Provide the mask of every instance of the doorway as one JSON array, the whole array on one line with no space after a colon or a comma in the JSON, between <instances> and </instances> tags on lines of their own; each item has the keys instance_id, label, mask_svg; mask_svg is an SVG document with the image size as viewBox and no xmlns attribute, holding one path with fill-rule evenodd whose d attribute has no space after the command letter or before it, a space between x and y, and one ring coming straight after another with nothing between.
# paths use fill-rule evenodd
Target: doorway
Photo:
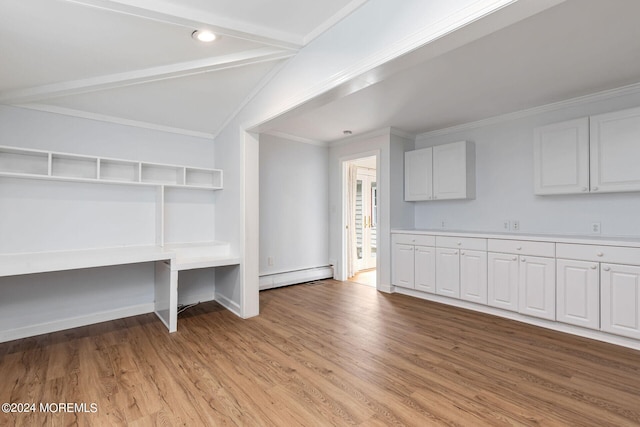
<instances>
[{"instance_id":1,"label":"doorway","mask_svg":"<svg viewBox=\"0 0 640 427\"><path fill-rule=\"evenodd\" d=\"M348 252L347 260L348 266L348 280L375 287L376 283L377 244L378 202L377 167L377 159L375 155L347 161L347 178L345 183L347 198L347 219L346 236Z\"/></svg>"}]
</instances>

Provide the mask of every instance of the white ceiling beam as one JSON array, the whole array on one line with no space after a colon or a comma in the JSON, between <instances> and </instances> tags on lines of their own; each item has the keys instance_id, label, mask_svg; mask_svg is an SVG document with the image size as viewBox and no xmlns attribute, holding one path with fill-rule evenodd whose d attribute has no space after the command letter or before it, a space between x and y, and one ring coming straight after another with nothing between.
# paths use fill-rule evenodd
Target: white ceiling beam
<instances>
[{"instance_id":1,"label":"white ceiling beam","mask_svg":"<svg viewBox=\"0 0 640 427\"><path fill-rule=\"evenodd\" d=\"M209 29L218 34L259 43L270 46L297 51L302 47L304 42L303 38L292 34L225 18L214 14L188 8L182 5L169 3L161 0L66 0L64 1L124 14L194 29Z\"/></svg>"},{"instance_id":2,"label":"white ceiling beam","mask_svg":"<svg viewBox=\"0 0 640 427\"><path fill-rule=\"evenodd\" d=\"M205 73L264 62L284 59L294 56L293 52L269 47L265 47L239 53L173 64L126 72L40 86L19 90L0 93L0 103L7 104L21 104L59 97L73 95L107 89L187 76L201 73Z\"/></svg>"}]
</instances>

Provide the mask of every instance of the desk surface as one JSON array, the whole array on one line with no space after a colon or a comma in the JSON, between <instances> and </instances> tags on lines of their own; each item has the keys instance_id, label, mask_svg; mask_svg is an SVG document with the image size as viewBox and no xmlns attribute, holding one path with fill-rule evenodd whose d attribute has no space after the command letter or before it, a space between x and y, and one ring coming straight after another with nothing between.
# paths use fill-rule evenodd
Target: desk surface
<instances>
[{"instance_id":1,"label":"desk surface","mask_svg":"<svg viewBox=\"0 0 640 427\"><path fill-rule=\"evenodd\" d=\"M0 277L89 268L158 261L166 261L170 262L172 270L182 270L239 264L239 257L229 255L229 245L221 242L205 242L194 244L168 245L164 247L154 246L137 246L97 249L93 249L0 255Z\"/></svg>"}]
</instances>

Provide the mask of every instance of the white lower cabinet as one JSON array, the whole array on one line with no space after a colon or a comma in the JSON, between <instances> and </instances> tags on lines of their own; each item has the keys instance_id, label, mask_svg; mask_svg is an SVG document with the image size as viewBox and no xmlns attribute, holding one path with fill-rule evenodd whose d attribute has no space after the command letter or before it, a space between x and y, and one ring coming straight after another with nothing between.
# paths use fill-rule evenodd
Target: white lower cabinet
<instances>
[{"instance_id":1,"label":"white lower cabinet","mask_svg":"<svg viewBox=\"0 0 640 427\"><path fill-rule=\"evenodd\" d=\"M513 254L493 253L488 253L488 305L507 310L514 311L518 311L518 256Z\"/></svg>"},{"instance_id":2,"label":"white lower cabinet","mask_svg":"<svg viewBox=\"0 0 640 427\"><path fill-rule=\"evenodd\" d=\"M440 295L456 298L460 298L460 265L459 252L457 249L443 248L436 248L436 293Z\"/></svg>"},{"instance_id":3,"label":"white lower cabinet","mask_svg":"<svg viewBox=\"0 0 640 427\"><path fill-rule=\"evenodd\" d=\"M596 262L562 259L558 259L556 267L557 274L556 278L557 320L561 322L593 329L600 329L600 265Z\"/></svg>"},{"instance_id":4,"label":"white lower cabinet","mask_svg":"<svg viewBox=\"0 0 640 427\"><path fill-rule=\"evenodd\" d=\"M524 256L520 256L519 276L518 285L518 310L520 313L550 320L556 320L556 285L555 281L556 269L555 259L543 257Z\"/></svg>"},{"instance_id":5,"label":"white lower cabinet","mask_svg":"<svg viewBox=\"0 0 640 427\"><path fill-rule=\"evenodd\" d=\"M392 256L393 258L393 264L392 281L394 285L409 288L415 288L415 277L414 268L415 246L407 244L394 243Z\"/></svg>"},{"instance_id":6,"label":"white lower cabinet","mask_svg":"<svg viewBox=\"0 0 640 427\"><path fill-rule=\"evenodd\" d=\"M421 246L415 246L414 262L415 289L418 290L431 293L435 293L436 287L435 250L435 247Z\"/></svg>"},{"instance_id":7,"label":"white lower cabinet","mask_svg":"<svg viewBox=\"0 0 640 427\"><path fill-rule=\"evenodd\" d=\"M392 239L392 281L393 285L433 293L435 292L435 248L432 246L436 240L431 236L394 235Z\"/></svg>"},{"instance_id":8,"label":"white lower cabinet","mask_svg":"<svg viewBox=\"0 0 640 427\"><path fill-rule=\"evenodd\" d=\"M602 263L601 268L601 330L633 338L640 339L640 266L608 264Z\"/></svg>"},{"instance_id":9,"label":"white lower cabinet","mask_svg":"<svg viewBox=\"0 0 640 427\"><path fill-rule=\"evenodd\" d=\"M551 258L527 256L499 253L488 253L488 305L537 317L555 320L555 260Z\"/></svg>"},{"instance_id":10,"label":"white lower cabinet","mask_svg":"<svg viewBox=\"0 0 640 427\"><path fill-rule=\"evenodd\" d=\"M614 245L610 242L579 243L556 241L519 240L454 235L412 235L399 233L392 236L392 279L395 286L417 290L519 313L525 315L582 327L629 338L640 340L640 243Z\"/></svg>"},{"instance_id":11,"label":"white lower cabinet","mask_svg":"<svg viewBox=\"0 0 640 427\"><path fill-rule=\"evenodd\" d=\"M463 250L460 253L460 298L469 301L481 304L487 304L487 251Z\"/></svg>"}]
</instances>

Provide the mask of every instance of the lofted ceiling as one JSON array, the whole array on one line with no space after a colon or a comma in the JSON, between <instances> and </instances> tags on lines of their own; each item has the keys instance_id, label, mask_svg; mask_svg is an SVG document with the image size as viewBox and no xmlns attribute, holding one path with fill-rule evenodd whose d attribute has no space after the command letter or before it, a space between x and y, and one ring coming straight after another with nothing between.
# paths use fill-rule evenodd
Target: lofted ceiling
<instances>
[{"instance_id":1,"label":"lofted ceiling","mask_svg":"<svg viewBox=\"0 0 640 427\"><path fill-rule=\"evenodd\" d=\"M393 127L414 135L552 103L640 82L640 0L567 0L561 4L451 51L401 70L380 82L311 110L292 114L273 122L266 132L303 141L328 142L344 139L343 130L348 129L356 135L387 127ZM408 55L420 55L418 50Z\"/></svg>"},{"instance_id":2,"label":"lofted ceiling","mask_svg":"<svg viewBox=\"0 0 640 427\"><path fill-rule=\"evenodd\" d=\"M280 64L320 34L363 4L366 0L170 0L1 0L0 8L0 103L44 110L213 138L227 122ZM195 29L210 29L220 36L214 43L204 44L190 38Z\"/></svg>"},{"instance_id":3,"label":"lofted ceiling","mask_svg":"<svg viewBox=\"0 0 640 427\"><path fill-rule=\"evenodd\" d=\"M212 139L288 58L367 1L364 0L1 0L0 11L0 103L158 129ZM640 0L566 0L558 5L457 48L432 56L426 46L384 65L383 78L343 97L321 97L262 126L260 130L302 141L327 142L344 139L343 130L349 129L356 135L390 126L414 135L640 82ZM190 38L193 31L204 28L213 30L221 37L212 44L202 44Z\"/></svg>"}]
</instances>

